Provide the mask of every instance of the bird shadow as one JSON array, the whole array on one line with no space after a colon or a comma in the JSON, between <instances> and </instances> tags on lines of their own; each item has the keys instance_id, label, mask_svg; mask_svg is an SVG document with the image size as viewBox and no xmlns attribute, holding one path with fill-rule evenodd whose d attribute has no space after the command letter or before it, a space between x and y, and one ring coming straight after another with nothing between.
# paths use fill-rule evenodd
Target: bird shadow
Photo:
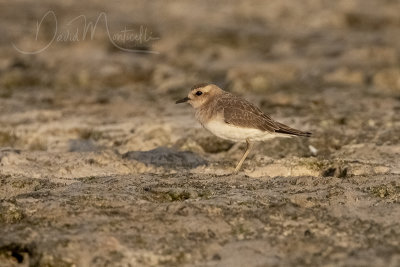
<instances>
[{"instance_id":1,"label":"bird shadow","mask_svg":"<svg viewBox=\"0 0 400 267\"><path fill-rule=\"evenodd\" d=\"M152 165L157 167L172 168L195 168L203 165L207 165L207 161L198 155L190 151L180 151L173 148L163 147L159 147L152 150L146 151L130 151L122 155L122 158L130 160L135 160L143 163L147 165Z\"/></svg>"}]
</instances>

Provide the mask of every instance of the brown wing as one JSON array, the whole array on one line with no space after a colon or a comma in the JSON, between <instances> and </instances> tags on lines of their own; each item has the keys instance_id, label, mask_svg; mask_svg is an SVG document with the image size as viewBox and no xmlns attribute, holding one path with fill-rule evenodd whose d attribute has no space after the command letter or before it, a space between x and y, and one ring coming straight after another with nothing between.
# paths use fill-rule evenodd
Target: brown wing
<instances>
[{"instance_id":1,"label":"brown wing","mask_svg":"<svg viewBox=\"0 0 400 267\"><path fill-rule=\"evenodd\" d=\"M292 135L305 136L310 136L310 133L294 129L281 123L275 121L269 116L265 114L257 107L251 103L241 98L230 95L220 97L217 101L217 109L223 112L224 120L226 123L241 127L260 129L260 130L269 132L274 133L274 132L279 133Z\"/></svg>"},{"instance_id":2,"label":"brown wing","mask_svg":"<svg viewBox=\"0 0 400 267\"><path fill-rule=\"evenodd\" d=\"M279 129L274 132L279 133L293 135L299 136L310 137L312 134L310 132L306 132L295 129L281 123L277 122L275 122L279 128Z\"/></svg>"}]
</instances>

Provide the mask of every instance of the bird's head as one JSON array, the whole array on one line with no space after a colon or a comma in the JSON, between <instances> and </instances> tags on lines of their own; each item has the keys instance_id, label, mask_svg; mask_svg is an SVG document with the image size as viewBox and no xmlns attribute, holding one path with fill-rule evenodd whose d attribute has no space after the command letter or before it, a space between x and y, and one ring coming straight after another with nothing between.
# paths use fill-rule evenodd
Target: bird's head
<instances>
[{"instance_id":1,"label":"bird's head","mask_svg":"<svg viewBox=\"0 0 400 267\"><path fill-rule=\"evenodd\" d=\"M189 92L188 96L180 100L176 101L176 104L187 102L194 108L198 108L202 106L215 96L223 92L219 87L213 84L203 83L202 84L198 84L192 87L190 92Z\"/></svg>"}]
</instances>

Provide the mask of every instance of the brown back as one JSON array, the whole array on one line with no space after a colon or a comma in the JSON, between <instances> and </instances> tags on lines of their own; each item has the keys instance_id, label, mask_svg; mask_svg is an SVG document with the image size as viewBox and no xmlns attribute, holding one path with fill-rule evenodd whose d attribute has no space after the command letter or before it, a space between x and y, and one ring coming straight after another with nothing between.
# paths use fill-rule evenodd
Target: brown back
<instances>
[{"instance_id":1,"label":"brown back","mask_svg":"<svg viewBox=\"0 0 400 267\"><path fill-rule=\"evenodd\" d=\"M312 133L297 130L274 120L269 116L265 114L257 107L244 99L225 92L225 93L216 98L213 102L214 109L218 115L223 114L224 120L226 123L241 127L258 129L272 133L279 133L300 136L310 136Z\"/></svg>"}]
</instances>

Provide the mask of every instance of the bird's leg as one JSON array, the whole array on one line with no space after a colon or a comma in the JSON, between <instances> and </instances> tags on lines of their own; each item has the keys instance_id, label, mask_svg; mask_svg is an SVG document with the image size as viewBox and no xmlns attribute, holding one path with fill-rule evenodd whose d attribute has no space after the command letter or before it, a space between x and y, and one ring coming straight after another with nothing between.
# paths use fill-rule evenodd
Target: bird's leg
<instances>
[{"instance_id":1,"label":"bird's leg","mask_svg":"<svg viewBox=\"0 0 400 267\"><path fill-rule=\"evenodd\" d=\"M247 145L246 150L241 159L237 165L234 171L234 173L238 173L244 161L248 155L250 151L252 148L253 144L247 139L246 140Z\"/></svg>"}]
</instances>

